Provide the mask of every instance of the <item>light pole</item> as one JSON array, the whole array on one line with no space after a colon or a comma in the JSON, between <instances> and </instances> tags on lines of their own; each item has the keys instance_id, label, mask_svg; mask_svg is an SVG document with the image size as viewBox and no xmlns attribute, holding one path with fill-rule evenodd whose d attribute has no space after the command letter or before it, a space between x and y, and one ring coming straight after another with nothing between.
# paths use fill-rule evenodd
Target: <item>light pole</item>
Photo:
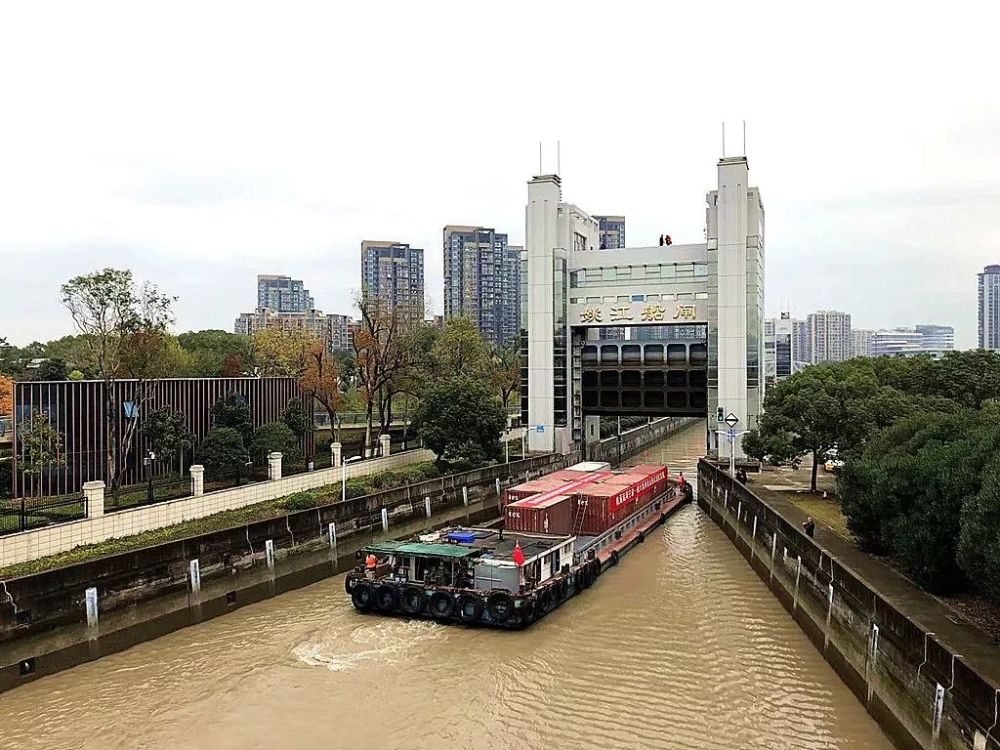
<instances>
[{"instance_id":1,"label":"light pole","mask_svg":"<svg viewBox=\"0 0 1000 750\"><path fill-rule=\"evenodd\" d=\"M147 468L147 503L153 503L154 499L153 482L153 465L156 459L156 455L154 451L148 449L147 456L143 459L143 463Z\"/></svg>"}]
</instances>

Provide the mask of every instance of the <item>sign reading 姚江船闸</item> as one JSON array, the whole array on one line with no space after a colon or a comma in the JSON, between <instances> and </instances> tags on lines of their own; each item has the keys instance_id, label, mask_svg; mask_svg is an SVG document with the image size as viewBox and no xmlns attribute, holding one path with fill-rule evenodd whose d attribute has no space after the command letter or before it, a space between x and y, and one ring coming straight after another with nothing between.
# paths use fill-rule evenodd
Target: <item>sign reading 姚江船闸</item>
<instances>
[{"instance_id":1,"label":"sign reading \u59da\u6c5f\u8239\u95f8","mask_svg":"<svg viewBox=\"0 0 1000 750\"><path fill-rule=\"evenodd\" d=\"M579 324L605 324L612 323L627 324L683 322L698 321L697 305L679 303L671 307L656 303L609 304L603 305L589 305L580 307L577 313Z\"/></svg>"}]
</instances>

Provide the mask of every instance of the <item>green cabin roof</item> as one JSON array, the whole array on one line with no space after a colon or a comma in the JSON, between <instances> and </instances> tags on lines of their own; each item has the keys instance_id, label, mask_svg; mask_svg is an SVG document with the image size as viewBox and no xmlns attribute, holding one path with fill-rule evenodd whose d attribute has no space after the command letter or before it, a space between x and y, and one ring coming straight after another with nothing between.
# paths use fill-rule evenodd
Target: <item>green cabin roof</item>
<instances>
[{"instance_id":1,"label":"green cabin roof","mask_svg":"<svg viewBox=\"0 0 1000 750\"><path fill-rule=\"evenodd\" d=\"M391 554L402 554L428 557L451 558L464 558L480 554L483 550L454 544L438 543L404 542L394 541L385 541L368 545L365 549L374 553Z\"/></svg>"}]
</instances>

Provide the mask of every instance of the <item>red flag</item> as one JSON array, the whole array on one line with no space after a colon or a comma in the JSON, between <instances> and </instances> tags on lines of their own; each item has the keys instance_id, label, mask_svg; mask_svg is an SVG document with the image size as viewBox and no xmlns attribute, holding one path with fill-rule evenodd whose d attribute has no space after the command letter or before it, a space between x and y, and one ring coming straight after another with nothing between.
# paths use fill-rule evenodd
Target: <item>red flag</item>
<instances>
[{"instance_id":1,"label":"red flag","mask_svg":"<svg viewBox=\"0 0 1000 750\"><path fill-rule=\"evenodd\" d=\"M525 562L525 557L523 551L517 541L513 550L512 557L513 560L517 566L522 566Z\"/></svg>"}]
</instances>

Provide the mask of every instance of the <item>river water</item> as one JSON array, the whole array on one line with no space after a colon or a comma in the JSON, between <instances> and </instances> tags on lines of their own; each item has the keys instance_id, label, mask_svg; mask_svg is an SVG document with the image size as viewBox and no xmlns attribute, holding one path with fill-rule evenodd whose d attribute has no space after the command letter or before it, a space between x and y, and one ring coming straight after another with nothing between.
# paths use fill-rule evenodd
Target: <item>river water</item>
<instances>
[{"instance_id":1,"label":"river water","mask_svg":"<svg viewBox=\"0 0 1000 750\"><path fill-rule=\"evenodd\" d=\"M694 506L686 507L584 593L524 632L501 632L359 615L350 605L339 576L0 695L0 746L3 750L80 748L245 750L285 748L437 750L635 748L891 748L888 741L719 529ZM696 457L704 450L704 429L696 424L635 459L663 462L694 480Z\"/></svg>"}]
</instances>

